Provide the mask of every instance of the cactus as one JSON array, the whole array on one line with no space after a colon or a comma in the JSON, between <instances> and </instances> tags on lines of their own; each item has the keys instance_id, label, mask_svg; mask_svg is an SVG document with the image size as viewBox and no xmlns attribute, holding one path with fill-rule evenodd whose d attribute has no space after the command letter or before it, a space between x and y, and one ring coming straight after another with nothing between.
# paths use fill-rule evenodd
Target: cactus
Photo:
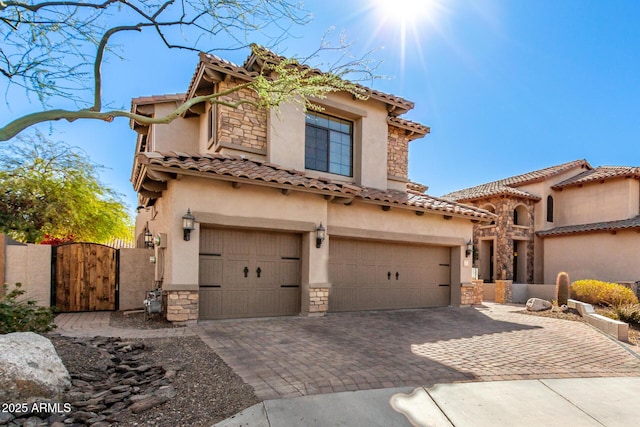
<instances>
[{"instance_id":1,"label":"cactus","mask_svg":"<svg viewBox=\"0 0 640 427\"><path fill-rule=\"evenodd\" d=\"M557 302L558 306L566 305L568 301L569 293L569 287L570 283L569 276L566 272L560 272L557 277L556 282L556 290Z\"/></svg>"}]
</instances>

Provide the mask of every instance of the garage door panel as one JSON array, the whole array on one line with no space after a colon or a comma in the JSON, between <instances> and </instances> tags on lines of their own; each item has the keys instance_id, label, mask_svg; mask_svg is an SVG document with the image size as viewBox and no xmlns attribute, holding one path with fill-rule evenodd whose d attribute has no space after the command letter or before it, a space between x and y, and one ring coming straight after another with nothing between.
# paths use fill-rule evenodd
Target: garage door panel
<instances>
[{"instance_id":1,"label":"garage door panel","mask_svg":"<svg viewBox=\"0 0 640 427\"><path fill-rule=\"evenodd\" d=\"M205 320L209 320L218 318L223 315L222 306L222 288L207 288L201 287L199 293L199 312L204 314L199 319Z\"/></svg>"},{"instance_id":2,"label":"garage door panel","mask_svg":"<svg viewBox=\"0 0 640 427\"><path fill-rule=\"evenodd\" d=\"M249 314L249 307L252 305L250 299L252 294L247 290L241 290L225 289L223 295L223 315L226 317L243 317Z\"/></svg>"},{"instance_id":3,"label":"garage door panel","mask_svg":"<svg viewBox=\"0 0 640 427\"><path fill-rule=\"evenodd\" d=\"M200 256L199 283L203 285L221 285L223 281L223 263L221 258L208 256Z\"/></svg>"},{"instance_id":4,"label":"garage door panel","mask_svg":"<svg viewBox=\"0 0 640 427\"><path fill-rule=\"evenodd\" d=\"M300 267L300 262L296 260L282 260L279 264L279 278L278 283L281 285L299 285L300 281L301 274Z\"/></svg>"},{"instance_id":5,"label":"garage door panel","mask_svg":"<svg viewBox=\"0 0 640 427\"><path fill-rule=\"evenodd\" d=\"M300 235L296 234L228 229L217 229L202 227L201 232L199 280L200 286L200 319L212 319L290 315L298 314L300 310L300 283L301 279L300 262L301 246ZM220 288L210 288L213 284ZM211 251L217 251L212 257Z\"/></svg>"},{"instance_id":6,"label":"garage door panel","mask_svg":"<svg viewBox=\"0 0 640 427\"><path fill-rule=\"evenodd\" d=\"M285 288L281 287L279 291L278 306L278 312L287 315L295 315L299 313L300 301L300 291L299 287L292 288L294 287Z\"/></svg>"},{"instance_id":7,"label":"garage door panel","mask_svg":"<svg viewBox=\"0 0 640 427\"><path fill-rule=\"evenodd\" d=\"M336 311L411 308L446 306L450 304L450 287L440 288L439 284L449 284L450 269L449 265L450 249L445 247L379 242L333 238L330 245L329 277L332 284L329 310ZM356 253L356 260L347 260L344 255Z\"/></svg>"},{"instance_id":8,"label":"garage door panel","mask_svg":"<svg viewBox=\"0 0 640 427\"><path fill-rule=\"evenodd\" d=\"M248 258L234 258L230 257L222 260L223 284L224 282L225 287L232 286L232 287L239 286L244 286L251 287L252 285L250 264L252 264Z\"/></svg>"}]
</instances>

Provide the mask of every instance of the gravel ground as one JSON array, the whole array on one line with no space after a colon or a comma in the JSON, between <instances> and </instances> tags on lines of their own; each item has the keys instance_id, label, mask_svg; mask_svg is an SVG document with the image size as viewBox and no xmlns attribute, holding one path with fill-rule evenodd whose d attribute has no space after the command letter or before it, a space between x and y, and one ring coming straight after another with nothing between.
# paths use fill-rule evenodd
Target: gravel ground
<instances>
[{"instance_id":1,"label":"gravel ground","mask_svg":"<svg viewBox=\"0 0 640 427\"><path fill-rule=\"evenodd\" d=\"M139 414L130 413L119 423L113 425L130 426L209 426L259 402L250 386L246 384L206 345L197 337L132 340L127 341L142 342L146 347L144 363L153 364L170 364L178 367L172 385L177 392L176 396L166 403ZM60 357L70 373L99 371L104 364L104 354L98 349L87 345L76 338L52 336L52 340Z\"/></svg>"},{"instance_id":2,"label":"gravel ground","mask_svg":"<svg viewBox=\"0 0 640 427\"><path fill-rule=\"evenodd\" d=\"M243 382L216 354L197 337L182 337L134 340L126 341L138 341L146 345L145 363L152 364L174 365L178 367L172 386L178 391L174 399L140 414L128 414L118 426L209 426L233 415L259 402L251 387ZM83 343L81 339L58 336L54 334L51 338L57 351L70 373L98 373L104 366L104 352L87 344L90 340ZM113 312L111 319L110 326L132 329L152 329L178 327L158 316L147 319L143 313L125 314L121 312ZM584 321L577 311L570 309L564 312L555 307L554 310L539 312L517 311L522 314L548 317L572 321ZM632 327L629 332L631 345L640 345L640 328Z\"/></svg>"},{"instance_id":3,"label":"gravel ground","mask_svg":"<svg viewBox=\"0 0 640 427\"><path fill-rule=\"evenodd\" d=\"M548 317L573 321L586 321L578 314L577 310L570 308L563 312L558 307L554 307L553 310L542 311L538 312L533 312L525 310L517 311L520 313L530 315ZM630 344L638 346L640 343L640 327L634 325L630 325L629 330L629 340Z\"/></svg>"}]
</instances>

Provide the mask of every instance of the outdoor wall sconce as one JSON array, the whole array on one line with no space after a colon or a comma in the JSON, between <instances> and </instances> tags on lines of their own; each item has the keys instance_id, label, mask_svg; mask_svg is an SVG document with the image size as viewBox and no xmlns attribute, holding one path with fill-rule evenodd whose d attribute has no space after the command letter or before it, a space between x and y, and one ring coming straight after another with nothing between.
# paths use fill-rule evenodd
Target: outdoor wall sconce
<instances>
[{"instance_id":1,"label":"outdoor wall sconce","mask_svg":"<svg viewBox=\"0 0 640 427\"><path fill-rule=\"evenodd\" d=\"M320 224L316 229L316 248L320 248L322 244L322 243L325 239L326 235L326 231L324 227L323 228L322 223L320 223Z\"/></svg>"},{"instance_id":2,"label":"outdoor wall sconce","mask_svg":"<svg viewBox=\"0 0 640 427\"><path fill-rule=\"evenodd\" d=\"M465 255L467 258L472 254L473 250L473 244L471 240L469 240L466 245L466 248Z\"/></svg>"},{"instance_id":3,"label":"outdoor wall sconce","mask_svg":"<svg viewBox=\"0 0 640 427\"><path fill-rule=\"evenodd\" d=\"M147 227L145 227L144 238L144 240L145 248L150 249L154 248L153 236L152 234Z\"/></svg>"},{"instance_id":4,"label":"outdoor wall sconce","mask_svg":"<svg viewBox=\"0 0 640 427\"><path fill-rule=\"evenodd\" d=\"M190 239L190 235L191 231L195 229L195 218L191 213L189 208L187 212L182 218L182 227L184 232L184 236L183 237L185 241L189 241Z\"/></svg>"}]
</instances>

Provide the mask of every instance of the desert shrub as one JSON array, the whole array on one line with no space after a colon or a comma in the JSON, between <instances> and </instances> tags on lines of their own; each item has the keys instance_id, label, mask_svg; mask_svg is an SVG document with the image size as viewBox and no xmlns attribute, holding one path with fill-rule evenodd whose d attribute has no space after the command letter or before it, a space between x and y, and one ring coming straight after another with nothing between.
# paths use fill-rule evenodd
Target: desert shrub
<instances>
[{"instance_id":1,"label":"desert shrub","mask_svg":"<svg viewBox=\"0 0 640 427\"><path fill-rule=\"evenodd\" d=\"M627 304L638 304L638 300L632 290L621 285L595 280L578 280L571 285L571 298L587 303L595 305L619 306Z\"/></svg>"},{"instance_id":2,"label":"desert shrub","mask_svg":"<svg viewBox=\"0 0 640 427\"><path fill-rule=\"evenodd\" d=\"M51 331L56 327L53 322L54 316L53 309L49 307L43 307L37 306L36 302L31 300L24 300L18 299L26 292L21 287L21 283L16 283L14 289L7 293L8 287L5 283L3 287L5 295L0 301L0 334L5 334L15 332L25 332L29 331L42 333Z\"/></svg>"},{"instance_id":3,"label":"desert shrub","mask_svg":"<svg viewBox=\"0 0 640 427\"><path fill-rule=\"evenodd\" d=\"M609 311L615 319L628 323L633 324L640 325L640 305L634 304L621 304L623 305L614 306L609 309Z\"/></svg>"},{"instance_id":4,"label":"desert shrub","mask_svg":"<svg viewBox=\"0 0 640 427\"><path fill-rule=\"evenodd\" d=\"M556 291L557 303L559 306L563 305L567 305L569 294L569 290L570 284L569 275L565 272L560 272L557 277L556 282Z\"/></svg>"}]
</instances>

